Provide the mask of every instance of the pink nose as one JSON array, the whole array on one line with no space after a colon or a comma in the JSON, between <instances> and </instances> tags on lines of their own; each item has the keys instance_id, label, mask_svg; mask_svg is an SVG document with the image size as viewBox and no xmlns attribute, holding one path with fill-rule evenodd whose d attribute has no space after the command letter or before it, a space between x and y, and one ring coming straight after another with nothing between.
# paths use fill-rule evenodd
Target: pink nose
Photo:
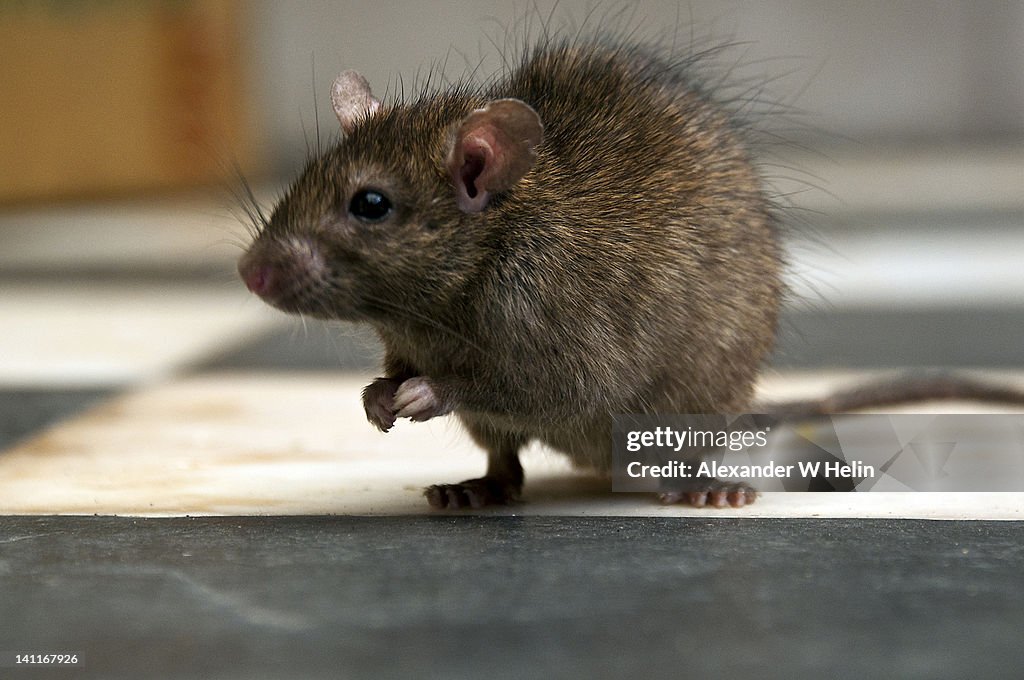
<instances>
[{"instance_id":1,"label":"pink nose","mask_svg":"<svg viewBox=\"0 0 1024 680\"><path fill-rule=\"evenodd\" d=\"M259 296L264 297L272 290L273 280L273 271L271 267L264 265L254 265L250 266L242 267L240 273L245 284L249 291Z\"/></svg>"}]
</instances>

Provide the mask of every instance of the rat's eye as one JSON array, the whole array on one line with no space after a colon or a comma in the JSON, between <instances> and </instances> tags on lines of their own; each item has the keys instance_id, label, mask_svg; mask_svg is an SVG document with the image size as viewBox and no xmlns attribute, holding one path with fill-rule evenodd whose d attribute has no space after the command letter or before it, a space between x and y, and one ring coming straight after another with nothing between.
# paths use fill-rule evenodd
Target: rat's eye
<instances>
[{"instance_id":1,"label":"rat's eye","mask_svg":"<svg viewBox=\"0 0 1024 680\"><path fill-rule=\"evenodd\" d=\"M349 207L350 214L363 221L374 222L382 220L389 215L392 210L392 205L390 201L384 194L372 189L359 190L352 198Z\"/></svg>"}]
</instances>

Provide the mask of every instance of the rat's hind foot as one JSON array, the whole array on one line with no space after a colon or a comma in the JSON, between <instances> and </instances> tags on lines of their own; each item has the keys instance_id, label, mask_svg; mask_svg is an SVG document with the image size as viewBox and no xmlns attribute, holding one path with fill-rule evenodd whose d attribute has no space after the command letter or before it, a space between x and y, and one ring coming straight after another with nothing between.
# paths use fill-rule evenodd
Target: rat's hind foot
<instances>
[{"instance_id":1,"label":"rat's hind foot","mask_svg":"<svg viewBox=\"0 0 1024 680\"><path fill-rule=\"evenodd\" d=\"M394 396L393 406L396 417L406 417L414 421L424 421L432 418L450 413L452 409L438 394L429 378L422 376L417 376L403 381Z\"/></svg>"},{"instance_id":2,"label":"rat's hind foot","mask_svg":"<svg viewBox=\"0 0 1024 680\"><path fill-rule=\"evenodd\" d=\"M382 431L386 432L395 424L396 416L394 405L395 395L401 381L396 379L388 378L376 378L372 383L362 390L362 401L368 421Z\"/></svg>"},{"instance_id":3,"label":"rat's hind foot","mask_svg":"<svg viewBox=\"0 0 1024 680\"><path fill-rule=\"evenodd\" d=\"M424 493L430 505L437 509L457 509L469 507L476 509L489 505L504 505L519 500L520 487L504 478L489 476L479 478L467 480L457 484L445 484L433 485L425 489Z\"/></svg>"},{"instance_id":4,"label":"rat's hind foot","mask_svg":"<svg viewBox=\"0 0 1024 680\"><path fill-rule=\"evenodd\" d=\"M659 500L664 504L686 504L696 507L704 507L709 505L718 508L723 508L729 506L736 508L751 504L756 500L757 492L753 487L741 482L724 482L713 478L694 480L693 485L687 488L659 493Z\"/></svg>"}]
</instances>

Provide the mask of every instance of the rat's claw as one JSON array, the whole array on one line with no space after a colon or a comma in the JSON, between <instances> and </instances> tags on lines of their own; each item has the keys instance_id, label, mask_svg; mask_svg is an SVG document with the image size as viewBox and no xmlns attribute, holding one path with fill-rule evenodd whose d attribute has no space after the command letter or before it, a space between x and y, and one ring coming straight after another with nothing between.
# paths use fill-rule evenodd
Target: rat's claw
<instances>
[{"instance_id":1,"label":"rat's claw","mask_svg":"<svg viewBox=\"0 0 1024 680\"><path fill-rule=\"evenodd\" d=\"M664 504L682 504L697 507L711 506L717 508L733 507L738 508L755 502L758 494L754 488L742 482L738 483L723 482L713 478L706 479L696 480L691 488L663 492L659 494L659 500Z\"/></svg>"},{"instance_id":2,"label":"rat's claw","mask_svg":"<svg viewBox=\"0 0 1024 680\"><path fill-rule=\"evenodd\" d=\"M393 406L396 392L399 386L399 380L387 378L377 378L363 390L362 395L363 405L368 421L383 432L387 432L394 424L396 419L396 414Z\"/></svg>"},{"instance_id":3,"label":"rat's claw","mask_svg":"<svg viewBox=\"0 0 1024 680\"><path fill-rule=\"evenodd\" d=\"M394 397L393 408L396 416L409 418L414 421L423 421L449 413L451 409L438 396L428 378L419 376L404 381L399 387Z\"/></svg>"},{"instance_id":4,"label":"rat's claw","mask_svg":"<svg viewBox=\"0 0 1024 680\"><path fill-rule=\"evenodd\" d=\"M466 480L457 484L438 484L426 488L423 493L431 506L436 509L479 509L486 506L511 504L519 500L520 486L503 478L486 476L481 478Z\"/></svg>"}]
</instances>

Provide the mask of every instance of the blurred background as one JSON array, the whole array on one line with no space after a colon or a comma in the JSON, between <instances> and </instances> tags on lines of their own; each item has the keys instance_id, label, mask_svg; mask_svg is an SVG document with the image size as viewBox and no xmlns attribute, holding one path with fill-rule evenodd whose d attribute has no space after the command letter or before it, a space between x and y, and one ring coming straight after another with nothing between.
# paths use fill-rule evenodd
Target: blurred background
<instances>
[{"instance_id":1,"label":"blurred background","mask_svg":"<svg viewBox=\"0 0 1024 680\"><path fill-rule=\"evenodd\" d=\"M335 73L350 67L362 71L380 93L412 84L429 66L442 64L451 78L482 62L481 73L494 72L507 29L532 23L535 33L556 3L480 1L406 2L171 0L8 0L0 5L0 243L0 380L8 385L41 384L117 385L160 376L183 366L241 366L254 359L286 368L366 368L374 365L374 342L355 329L285 319L250 299L233 273L245 235L239 197L244 176L265 207L300 166L311 146L336 134L327 92ZM625 7L621 21L684 52L729 42L709 66L711 83L726 75L725 97L759 93L760 101L743 109L774 142L764 146L764 175L787 203L792 295L774 364L780 368L936 366L1019 367L1022 363L1024 206L1024 3L1010 0L922 0L847 2L812 0L644 2ZM555 26L594 26L623 6L561 0L552 14Z\"/></svg>"},{"instance_id":2,"label":"blurred background","mask_svg":"<svg viewBox=\"0 0 1024 680\"><path fill-rule=\"evenodd\" d=\"M383 437L364 421L358 391L377 367L377 347L364 330L277 314L246 292L234 269L247 237L241 176L268 209L314 145L335 134L328 87L342 68L364 72L379 93L410 85L434 63L456 78L471 64L489 73L516 17L548 17L555 0L0 0L0 549L0 640L19 653L81 653L86 677L144 677L166 665L169 677L324 677L381 675L382 659L399 668L445 668L446 675L511 677L529 666L608 678L622 668L624 615L638 669L676 670L681 653L698 669L738 668L771 677L831 677L835 668L891 668L893 677L1019 677L1021 605L1019 522L894 524L892 517L1021 518L1018 495L951 500L947 494L856 494L856 500L766 500L756 506L803 523L675 523L666 508L571 477L542 449L526 453L529 504L552 517L424 518L195 519L204 514L422 513L422 485L474 476L483 468L480 453L450 420L405 427ZM623 4L626 23L687 53L725 42L706 76L727 99L755 99L742 108L760 132L763 175L784 204L792 291L774 360L776 383L834 385L865 368L979 367L1001 374L1024 369L1024 5L1020 0L641 0ZM616 5L559 0L554 26L594 25ZM186 514L174 521L1 517L7 513ZM680 611L703 622L696 636L679 632ZM600 522L621 509L655 518ZM837 524L829 518L865 514L886 520Z\"/></svg>"}]
</instances>

